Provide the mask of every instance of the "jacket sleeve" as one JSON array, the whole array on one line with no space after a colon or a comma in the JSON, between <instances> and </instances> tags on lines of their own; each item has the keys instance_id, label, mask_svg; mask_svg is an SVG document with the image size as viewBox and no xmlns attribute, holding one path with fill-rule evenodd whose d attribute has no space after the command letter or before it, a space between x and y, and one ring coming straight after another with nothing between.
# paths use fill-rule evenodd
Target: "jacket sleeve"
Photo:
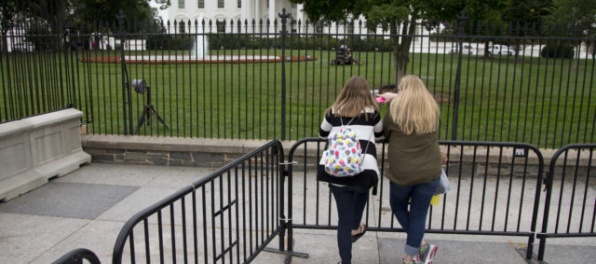
<instances>
[{"instance_id":1,"label":"jacket sleeve","mask_svg":"<svg viewBox=\"0 0 596 264\"><path fill-rule=\"evenodd\" d=\"M391 133L391 129L393 125L393 121L390 116L388 111L385 115L385 116L383 119L383 132L385 139L389 139L389 137Z\"/></svg>"},{"instance_id":2,"label":"jacket sleeve","mask_svg":"<svg viewBox=\"0 0 596 264\"><path fill-rule=\"evenodd\" d=\"M384 134L384 130L383 121L381 118L381 114L377 112L374 119L375 123L373 130L374 131L375 141L379 141L383 139Z\"/></svg>"},{"instance_id":3,"label":"jacket sleeve","mask_svg":"<svg viewBox=\"0 0 596 264\"><path fill-rule=\"evenodd\" d=\"M329 123L326 117L327 116L325 116L320 126L319 131L319 137L324 138L328 138L329 135L332 128L333 127L331 123Z\"/></svg>"}]
</instances>

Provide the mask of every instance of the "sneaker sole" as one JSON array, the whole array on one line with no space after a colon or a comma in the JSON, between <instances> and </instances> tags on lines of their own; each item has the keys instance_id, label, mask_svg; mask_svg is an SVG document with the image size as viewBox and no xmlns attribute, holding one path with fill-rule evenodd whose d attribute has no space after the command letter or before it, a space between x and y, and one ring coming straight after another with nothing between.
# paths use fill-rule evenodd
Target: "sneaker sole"
<instances>
[{"instance_id":1,"label":"sneaker sole","mask_svg":"<svg viewBox=\"0 0 596 264\"><path fill-rule=\"evenodd\" d=\"M438 249L438 247L434 245L431 245L431 249L430 247L427 259L424 264L432 264L433 260L434 257Z\"/></svg>"}]
</instances>

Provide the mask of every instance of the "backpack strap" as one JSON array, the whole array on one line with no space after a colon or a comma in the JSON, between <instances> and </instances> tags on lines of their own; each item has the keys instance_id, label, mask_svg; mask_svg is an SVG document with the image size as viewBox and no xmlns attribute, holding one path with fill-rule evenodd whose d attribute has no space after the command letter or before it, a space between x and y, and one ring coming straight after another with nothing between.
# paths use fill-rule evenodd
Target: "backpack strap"
<instances>
[{"instance_id":1,"label":"backpack strap","mask_svg":"<svg viewBox=\"0 0 596 264\"><path fill-rule=\"evenodd\" d=\"M343 117L342 117L339 109L337 109L337 112L339 116L340 122L342 127L345 126L346 126L350 125L353 121L355 117L352 117L348 123L344 125L343 122Z\"/></svg>"},{"instance_id":2,"label":"backpack strap","mask_svg":"<svg viewBox=\"0 0 596 264\"><path fill-rule=\"evenodd\" d=\"M339 115L340 122L342 127L344 126L348 126L349 125L354 121L354 117L352 117L348 123L344 125L343 122L343 118L340 113L339 108L337 111ZM367 150L369 145L372 138L372 135L367 141L366 147L365 148L363 152L362 161L363 163L366 153L367 155Z\"/></svg>"},{"instance_id":3,"label":"backpack strap","mask_svg":"<svg viewBox=\"0 0 596 264\"><path fill-rule=\"evenodd\" d=\"M348 123L344 125L343 122L343 118L340 114L340 121L343 128L343 126L347 126L349 125L353 122L354 118L351 118L349 122Z\"/></svg>"},{"instance_id":4,"label":"backpack strap","mask_svg":"<svg viewBox=\"0 0 596 264\"><path fill-rule=\"evenodd\" d=\"M362 153L363 157L362 155L362 159L361 161L363 162L366 156L368 147L372 138L373 137L369 137L368 141L367 142L366 146L363 152Z\"/></svg>"}]
</instances>

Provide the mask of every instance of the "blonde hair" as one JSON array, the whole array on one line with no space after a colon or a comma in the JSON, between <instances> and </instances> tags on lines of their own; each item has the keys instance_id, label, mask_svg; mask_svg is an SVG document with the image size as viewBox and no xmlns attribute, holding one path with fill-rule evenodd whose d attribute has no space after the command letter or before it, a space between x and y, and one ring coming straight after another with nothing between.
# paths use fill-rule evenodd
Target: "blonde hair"
<instances>
[{"instance_id":1,"label":"blonde hair","mask_svg":"<svg viewBox=\"0 0 596 264\"><path fill-rule=\"evenodd\" d=\"M354 76L347 80L332 106L327 111L328 114L333 109L333 114L337 116L352 117L358 117L365 109L369 109L379 111L378 105L372 93L366 80L359 76Z\"/></svg>"},{"instance_id":2,"label":"blonde hair","mask_svg":"<svg viewBox=\"0 0 596 264\"><path fill-rule=\"evenodd\" d=\"M390 115L394 122L398 124L406 135L417 134L425 134L437 131L440 114L439 107L434 98L430 93L422 80L416 76L412 75L405 75L400 81L398 88L398 95L390 101Z\"/></svg>"}]
</instances>

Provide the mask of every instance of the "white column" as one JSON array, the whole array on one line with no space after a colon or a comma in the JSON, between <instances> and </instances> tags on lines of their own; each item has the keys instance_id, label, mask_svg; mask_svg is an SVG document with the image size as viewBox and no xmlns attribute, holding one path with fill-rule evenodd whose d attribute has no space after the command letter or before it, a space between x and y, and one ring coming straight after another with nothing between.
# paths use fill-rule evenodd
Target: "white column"
<instances>
[{"instance_id":1,"label":"white column","mask_svg":"<svg viewBox=\"0 0 596 264\"><path fill-rule=\"evenodd\" d=\"M302 31L305 29L306 17L304 14L303 9L303 4L297 4L296 9L295 19L298 21L302 22L301 23L302 28L300 29L298 29ZM310 30L313 30L312 27L309 27ZM306 33L313 33L311 32L303 32Z\"/></svg>"},{"instance_id":2,"label":"white column","mask_svg":"<svg viewBox=\"0 0 596 264\"><path fill-rule=\"evenodd\" d=\"M257 24L260 17L260 10L261 8L259 0L254 0L253 3L253 13L252 11L253 18L257 19Z\"/></svg>"},{"instance_id":3,"label":"white column","mask_svg":"<svg viewBox=\"0 0 596 264\"><path fill-rule=\"evenodd\" d=\"M275 26L274 22L277 18L277 12L275 4L275 0L268 0L269 2L269 8L268 17L271 23L270 28L270 33L274 33L275 31ZM278 22L279 24L279 21Z\"/></svg>"},{"instance_id":4,"label":"white column","mask_svg":"<svg viewBox=\"0 0 596 264\"><path fill-rule=\"evenodd\" d=\"M303 10L303 4L297 4L296 11L296 19L302 21L303 25L305 22L305 18L306 20Z\"/></svg>"},{"instance_id":5,"label":"white column","mask_svg":"<svg viewBox=\"0 0 596 264\"><path fill-rule=\"evenodd\" d=\"M243 2L241 7L241 11L240 18L242 21L243 22L248 19L250 18L250 7L249 7L251 3L249 1L248 3L244 2Z\"/></svg>"}]
</instances>

